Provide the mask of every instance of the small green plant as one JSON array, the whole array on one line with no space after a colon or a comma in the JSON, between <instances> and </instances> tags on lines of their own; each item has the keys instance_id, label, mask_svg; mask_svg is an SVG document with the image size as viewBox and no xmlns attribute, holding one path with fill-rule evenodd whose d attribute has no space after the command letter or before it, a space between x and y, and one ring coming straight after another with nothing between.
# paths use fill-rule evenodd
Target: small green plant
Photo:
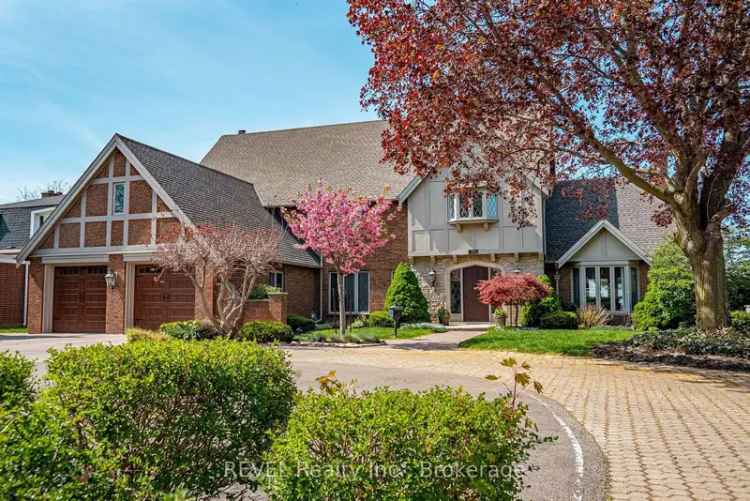
<instances>
[{"instance_id":1,"label":"small green plant","mask_svg":"<svg viewBox=\"0 0 750 501\"><path fill-rule=\"evenodd\" d=\"M740 311L731 312L732 327L738 331L750 335L750 312Z\"/></svg>"},{"instance_id":2,"label":"small green plant","mask_svg":"<svg viewBox=\"0 0 750 501\"><path fill-rule=\"evenodd\" d=\"M380 310L378 311L373 311L366 317L365 322L365 327L393 327L393 320L387 311Z\"/></svg>"},{"instance_id":3,"label":"small green plant","mask_svg":"<svg viewBox=\"0 0 750 501\"><path fill-rule=\"evenodd\" d=\"M208 321L192 320L182 321L166 323L160 326L160 332L172 338L184 340L199 340L212 339L220 335L212 325Z\"/></svg>"},{"instance_id":4,"label":"small green plant","mask_svg":"<svg viewBox=\"0 0 750 501\"><path fill-rule=\"evenodd\" d=\"M412 322L430 322L430 316L428 304L420 286L416 275L406 263L400 263L395 270L393 276L391 283L387 291L385 301L385 309L387 310L394 305L398 305L401 309L401 322L405 323Z\"/></svg>"},{"instance_id":5,"label":"small green plant","mask_svg":"<svg viewBox=\"0 0 750 501\"><path fill-rule=\"evenodd\" d=\"M494 309L493 315L496 323L498 327L503 328L506 326L507 320L507 312L501 307L499 307Z\"/></svg>"},{"instance_id":6,"label":"small green plant","mask_svg":"<svg viewBox=\"0 0 750 501\"><path fill-rule=\"evenodd\" d=\"M443 325L449 325L451 316L450 312L442 303L437 309L436 316L437 322Z\"/></svg>"},{"instance_id":7,"label":"small green plant","mask_svg":"<svg viewBox=\"0 0 750 501\"><path fill-rule=\"evenodd\" d=\"M34 393L34 382L33 377L34 363L30 360L17 353L5 352L0 352L0 417L4 410L15 408L16 406L28 404L32 400Z\"/></svg>"},{"instance_id":8,"label":"small green plant","mask_svg":"<svg viewBox=\"0 0 750 501\"><path fill-rule=\"evenodd\" d=\"M579 325L586 329L594 327L607 325L611 321L612 316L608 310L594 305L585 305L577 311L577 316Z\"/></svg>"},{"instance_id":9,"label":"small green plant","mask_svg":"<svg viewBox=\"0 0 750 501\"><path fill-rule=\"evenodd\" d=\"M246 341L254 341L260 343L271 343L276 341L285 343L292 341L294 334L290 326L277 321L252 321L244 324L241 329L239 335L239 339Z\"/></svg>"},{"instance_id":10,"label":"small green plant","mask_svg":"<svg viewBox=\"0 0 750 501\"><path fill-rule=\"evenodd\" d=\"M531 379L531 366L525 361L519 364L516 359L512 357L504 358L500 363L501 366L512 370L512 376L513 384L511 388L507 386L511 400L510 404L512 409L516 410L518 403L518 390L519 386L526 389L530 384L538 394L542 394L543 390L543 385L539 381ZM493 374L485 376L485 379L492 381L501 381L500 377Z\"/></svg>"},{"instance_id":11,"label":"small green plant","mask_svg":"<svg viewBox=\"0 0 750 501\"><path fill-rule=\"evenodd\" d=\"M126 337L128 342L151 341L166 341L171 338L162 332L154 331L138 328L129 328L126 332Z\"/></svg>"},{"instance_id":12,"label":"small green plant","mask_svg":"<svg viewBox=\"0 0 750 501\"><path fill-rule=\"evenodd\" d=\"M540 327L543 329L577 329L578 325L577 313L565 311L557 311L543 315L540 320Z\"/></svg>"},{"instance_id":13,"label":"small green plant","mask_svg":"<svg viewBox=\"0 0 750 501\"><path fill-rule=\"evenodd\" d=\"M311 331L315 329L315 321L310 318L305 317L300 315L296 315L292 314L287 316L287 324L291 327L294 332L307 332Z\"/></svg>"}]
</instances>

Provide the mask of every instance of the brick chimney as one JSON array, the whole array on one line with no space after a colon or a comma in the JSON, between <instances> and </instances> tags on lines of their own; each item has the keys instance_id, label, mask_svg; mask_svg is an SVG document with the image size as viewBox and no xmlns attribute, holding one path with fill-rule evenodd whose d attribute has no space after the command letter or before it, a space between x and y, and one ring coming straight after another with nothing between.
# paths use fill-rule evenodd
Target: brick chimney
<instances>
[{"instance_id":1,"label":"brick chimney","mask_svg":"<svg viewBox=\"0 0 750 501\"><path fill-rule=\"evenodd\" d=\"M48 198L57 196L62 195L62 193L56 191L50 190L41 193L41 197L44 198Z\"/></svg>"}]
</instances>

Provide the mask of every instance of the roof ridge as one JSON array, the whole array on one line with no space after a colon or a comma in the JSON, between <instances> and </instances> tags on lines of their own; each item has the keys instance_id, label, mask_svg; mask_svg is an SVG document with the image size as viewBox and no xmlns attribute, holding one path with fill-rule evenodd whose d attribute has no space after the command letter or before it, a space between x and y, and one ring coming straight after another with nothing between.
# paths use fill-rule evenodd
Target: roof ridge
<instances>
[{"instance_id":1,"label":"roof ridge","mask_svg":"<svg viewBox=\"0 0 750 501\"><path fill-rule=\"evenodd\" d=\"M301 126L277 129L256 131L230 134L223 134L222 137L237 136L244 136L257 135L305 130L327 128L354 125L360 125L386 121L382 119L373 119L371 120L349 122L345 122L328 124L323 124L307 126Z\"/></svg>"},{"instance_id":2,"label":"roof ridge","mask_svg":"<svg viewBox=\"0 0 750 501\"><path fill-rule=\"evenodd\" d=\"M123 135L119 133L115 133L115 135L125 140L130 141L172 157L178 159L185 161L210 172L224 176L248 185L254 187L254 183L249 182L237 177L202 164L178 155L131 138Z\"/></svg>"}]
</instances>

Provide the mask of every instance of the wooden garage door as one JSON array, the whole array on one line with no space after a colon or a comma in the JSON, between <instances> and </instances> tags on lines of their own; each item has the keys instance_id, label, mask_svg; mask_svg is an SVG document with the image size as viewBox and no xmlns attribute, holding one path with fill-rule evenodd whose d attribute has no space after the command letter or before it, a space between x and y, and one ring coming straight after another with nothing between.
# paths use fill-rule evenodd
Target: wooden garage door
<instances>
[{"instance_id":1,"label":"wooden garage door","mask_svg":"<svg viewBox=\"0 0 750 501\"><path fill-rule=\"evenodd\" d=\"M55 268L53 318L53 331L64 333L105 333L106 313L106 285L104 277L106 273L106 267L98 266L82 267L59 267Z\"/></svg>"},{"instance_id":2,"label":"wooden garage door","mask_svg":"<svg viewBox=\"0 0 750 501\"><path fill-rule=\"evenodd\" d=\"M136 266L134 301L134 325L141 328L156 330L162 323L183 320L190 320L195 318L195 290L189 278L183 274L167 272L161 273L159 267L149 266Z\"/></svg>"}]
</instances>

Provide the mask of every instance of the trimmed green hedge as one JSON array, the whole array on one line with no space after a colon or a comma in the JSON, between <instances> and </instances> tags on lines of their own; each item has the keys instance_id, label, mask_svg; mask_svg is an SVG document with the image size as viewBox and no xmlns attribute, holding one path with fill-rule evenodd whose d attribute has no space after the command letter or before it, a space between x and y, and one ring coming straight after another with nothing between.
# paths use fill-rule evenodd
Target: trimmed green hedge
<instances>
[{"instance_id":1,"label":"trimmed green hedge","mask_svg":"<svg viewBox=\"0 0 750 501\"><path fill-rule=\"evenodd\" d=\"M271 474L264 476L261 482L265 491L274 499L326 500L335 499L377 500L392 499L454 500L459 499L516 499L523 488L524 465L532 448L543 441L526 418L525 407L512 410L508 397L492 400L470 395L462 390L437 388L416 394L405 390L380 389L355 395L345 391L333 391L329 394L307 393L299 398L284 434L275 441L267 458Z\"/></svg>"},{"instance_id":2,"label":"trimmed green hedge","mask_svg":"<svg viewBox=\"0 0 750 501\"><path fill-rule=\"evenodd\" d=\"M34 394L34 384L33 379L34 363L17 353L5 352L0 352L0 414L5 410L12 409L19 405L24 405L30 402Z\"/></svg>"},{"instance_id":3,"label":"trimmed green hedge","mask_svg":"<svg viewBox=\"0 0 750 501\"><path fill-rule=\"evenodd\" d=\"M0 434L0 499L158 499L160 494L182 488L194 496L210 496L233 484L253 486L253 479L225 474L228 465L258 466L265 451L271 446L271 431L282 428L291 412L295 390L293 373L283 352L253 344L218 339L210 342L173 341L161 343L139 342L116 346L98 345L53 352L49 362L49 379L52 385L41 394L28 413L16 414Z\"/></svg>"},{"instance_id":4,"label":"trimmed green hedge","mask_svg":"<svg viewBox=\"0 0 750 501\"><path fill-rule=\"evenodd\" d=\"M294 332L308 332L314 330L316 326L315 321L309 318L303 316L297 315L288 315L287 322Z\"/></svg>"},{"instance_id":5,"label":"trimmed green hedge","mask_svg":"<svg viewBox=\"0 0 750 501\"><path fill-rule=\"evenodd\" d=\"M557 312L548 313L542 316L540 320L540 327L543 329L577 329L578 325L577 313L565 311L555 311Z\"/></svg>"},{"instance_id":6,"label":"trimmed green hedge","mask_svg":"<svg viewBox=\"0 0 750 501\"><path fill-rule=\"evenodd\" d=\"M243 325L239 333L239 339L246 341L254 341L258 343L271 343L275 341L284 342L289 342L293 340L294 332L290 326L277 321L251 321Z\"/></svg>"}]
</instances>

